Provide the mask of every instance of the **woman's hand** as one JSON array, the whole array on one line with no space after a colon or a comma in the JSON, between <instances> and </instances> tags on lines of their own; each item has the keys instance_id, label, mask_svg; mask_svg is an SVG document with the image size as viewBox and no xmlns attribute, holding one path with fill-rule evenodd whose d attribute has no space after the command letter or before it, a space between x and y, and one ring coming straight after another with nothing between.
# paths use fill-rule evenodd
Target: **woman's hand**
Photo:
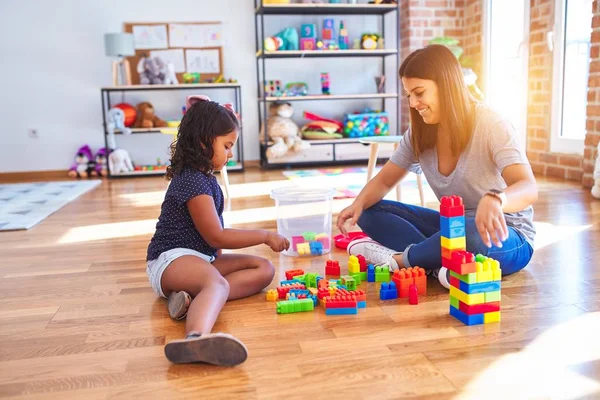
<instances>
[{"instance_id":1,"label":"woman's hand","mask_svg":"<svg viewBox=\"0 0 600 400\"><path fill-rule=\"evenodd\" d=\"M350 227L354 226L357 222L361 215L363 211L363 206L355 201L349 206L340 212L338 216L337 222L337 226L341 232L345 235L347 235L347 231L345 227L345 222L350 218Z\"/></svg>"},{"instance_id":2,"label":"woman's hand","mask_svg":"<svg viewBox=\"0 0 600 400\"><path fill-rule=\"evenodd\" d=\"M273 232L268 231L267 235L267 239L265 240L265 244L269 246L274 252L280 252L284 250L288 250L290 245L289 240L283 236Z\"/></svg>"},{"instance_id":3,"label":"woman's hand","mask_svg":"<svg viewBox=\"0 0 600 400\"><path fill-rule=\"evenodd\" d=\"M490 195L484 195L478 205L475 220L476 226L481 237L486 246L491 247L493 242L497 247L502 247L502 241L506 240L508 236L508 230L506 224L504 213L503 213L500 200Z\"/></svg>"}]
</instances>

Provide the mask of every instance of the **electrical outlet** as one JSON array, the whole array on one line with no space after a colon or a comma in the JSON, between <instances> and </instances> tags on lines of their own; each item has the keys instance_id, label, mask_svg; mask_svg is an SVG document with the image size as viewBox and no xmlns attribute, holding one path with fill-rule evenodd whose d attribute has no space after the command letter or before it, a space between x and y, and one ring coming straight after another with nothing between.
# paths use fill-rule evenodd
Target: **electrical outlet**
<instances>
[{"instance_id":1,"label":"electrical outlet","mask_svg":"<svg viewBox=\"0 0 600 400\"><path fill-rule=\"evenodd\" d=\"M39 138L39 134L37 129L30 128L29 130L28 128L28 134L30 138L38 139Z\"/></svg>"}]
</instances>

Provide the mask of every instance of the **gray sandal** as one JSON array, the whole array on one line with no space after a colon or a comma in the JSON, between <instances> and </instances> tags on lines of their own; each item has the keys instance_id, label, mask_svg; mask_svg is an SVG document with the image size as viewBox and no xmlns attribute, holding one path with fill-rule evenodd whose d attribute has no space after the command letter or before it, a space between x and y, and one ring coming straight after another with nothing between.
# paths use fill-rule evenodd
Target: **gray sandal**
<instances>
[{"instance_id":1,"label":"gray sandal","mask_svg":"<svg viewBox=\"0 0 600 400\"><path fill-rule=\"evenodd\" d=\"M192 300L190 295L184 291L180 291L178 292L171 292L168 298L168 309L170 317L176 320L181 320L185 318L187 314L187 312Z\"/></svg>"},{"instance_id":2,"label":"gray sandal","mask_svg":"<svg viewBox=\"0 0 600 400\"><path fill-rule=\"evenodd\" d=\"M234 366L242 363L247 359L248 353L246 346L239 340L231 335L223 333L214 333L202 335L195 333L189 333L185 339L171 341L165 347L165 354L167 359L173 363L194 363L198 362L211 364L221 366Z\"/></svg>"}]
</instances>

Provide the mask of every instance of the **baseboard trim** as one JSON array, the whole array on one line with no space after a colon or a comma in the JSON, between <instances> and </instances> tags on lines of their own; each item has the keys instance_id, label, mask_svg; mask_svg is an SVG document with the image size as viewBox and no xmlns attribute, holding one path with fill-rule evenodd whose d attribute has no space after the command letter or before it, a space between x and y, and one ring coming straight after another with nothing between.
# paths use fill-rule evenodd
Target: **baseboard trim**
<instances>
[{"instance_id":1,"label":"baseboard trim","mask_svg":"<svg viewBox=\"0 0 600 400\"><path fill-rule=\"evenodd\" d=\"M68 180L73 179L68 176L68 170L47 170L43 171L33 171L11 172L0 172L0 183L13 183L26 182L45 181Z\"/></svg>"}]
</instances>

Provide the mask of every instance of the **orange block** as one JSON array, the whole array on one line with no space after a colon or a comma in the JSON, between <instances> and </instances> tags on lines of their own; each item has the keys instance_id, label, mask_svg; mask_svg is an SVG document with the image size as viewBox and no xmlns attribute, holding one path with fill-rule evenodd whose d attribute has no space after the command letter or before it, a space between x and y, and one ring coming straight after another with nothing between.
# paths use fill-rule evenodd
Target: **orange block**
<instances>
[{"instance_id":1,"label":"orange block","mask_svg":"<svg viewBox=\"0 0 600 400\"><path fill-rule=\"evenodd\" d=\"M419 296L420 295L427 295L427 278L425 274L425 270L423 268L416 266L418 267L414 267L412 271L413 273L414 284L417 286Z\"/></svg>"},{"instance_id":2,"label":"orange block","mask_svg":"<svg viewBox=\"0 0 600 400\"><path fill-rule=\"evenodd\" d=\"M396 285L398 296L400 298L407 298L409 293L409 286L413 283L412 272L408 272L408 269L403 269L399 270L395 270L392 276L392 280Z\"/></svg>"}]
</instances>

